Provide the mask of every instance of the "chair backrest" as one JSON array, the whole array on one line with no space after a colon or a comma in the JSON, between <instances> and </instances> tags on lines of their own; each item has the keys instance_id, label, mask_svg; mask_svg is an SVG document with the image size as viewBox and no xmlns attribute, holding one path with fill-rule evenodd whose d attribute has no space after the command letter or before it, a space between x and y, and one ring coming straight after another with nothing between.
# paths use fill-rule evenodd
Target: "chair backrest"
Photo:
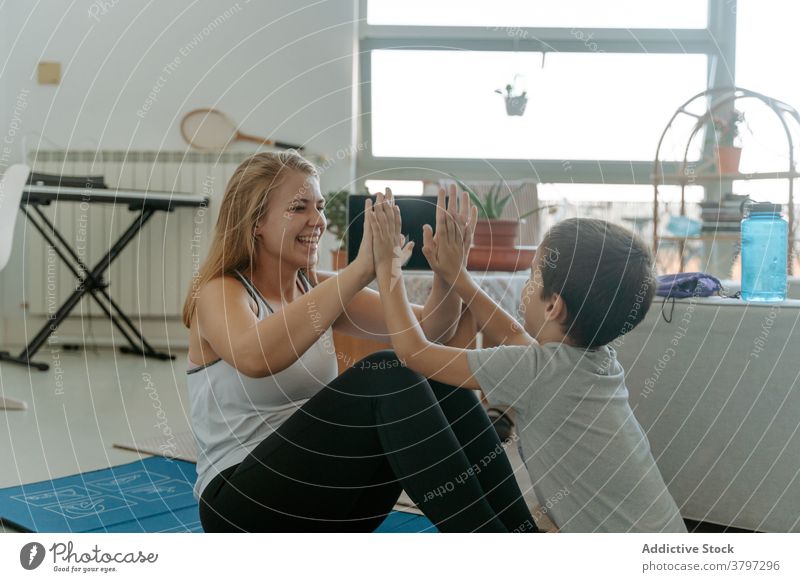
<instances>
[{"instance_id":1,"label":"chair backrest","mask_svg":"<svg viewBox=\"0 0 800 582\"><path fill-rule=\"evenodd\" d=\"M30 173L30 168L23 164L16 164L9 167L0 180L0 272L4 269L10 259L14 235L15 224L24 188Z\"/></svg>"}]
</instances>

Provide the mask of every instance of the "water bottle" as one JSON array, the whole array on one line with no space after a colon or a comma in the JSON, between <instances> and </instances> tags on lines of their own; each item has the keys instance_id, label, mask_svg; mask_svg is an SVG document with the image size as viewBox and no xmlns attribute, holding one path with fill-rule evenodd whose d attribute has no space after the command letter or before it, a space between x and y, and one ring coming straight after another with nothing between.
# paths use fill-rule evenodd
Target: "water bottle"
<instances>
[{"instance_id":1,"label":"water bottle","mask_svg":"<svg viewBox=\"0 0 800 582\"><path fill-rule=\"evenodd\" d=\"M741 287L741 298L747 301L782 301L786 299L787 279L788 223L781 217L781 204L747 202L744 206L745 217L741 222L741 260L742 264Z\"/></svg>"}]
</instances>

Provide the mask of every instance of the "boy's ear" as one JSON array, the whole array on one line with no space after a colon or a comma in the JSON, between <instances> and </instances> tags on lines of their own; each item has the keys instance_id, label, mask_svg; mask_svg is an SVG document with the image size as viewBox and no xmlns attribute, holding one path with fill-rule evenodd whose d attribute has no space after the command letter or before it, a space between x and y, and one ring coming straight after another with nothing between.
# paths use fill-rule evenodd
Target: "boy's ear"
<instances>
[{"instance_id":1,"label":"boy's ear","mask_svg":"<svg viewBox=\"0 0 800 582\"><path fill-rule=\"evenodd\" d=\"M550 297L545 300L545 321L553 321L563 326L567 318L567 310L565 301L559 293L552 293Z\"/></svg>"}]
</instances>

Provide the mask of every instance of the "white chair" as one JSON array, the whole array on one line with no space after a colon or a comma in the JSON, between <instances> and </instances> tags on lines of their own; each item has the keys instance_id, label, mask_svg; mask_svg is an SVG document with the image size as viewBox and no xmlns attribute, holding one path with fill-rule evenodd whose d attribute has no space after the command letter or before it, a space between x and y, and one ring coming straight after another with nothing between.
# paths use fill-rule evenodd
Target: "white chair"
<instances>
[{"instance_id":1,"label":"white chair","mask_svg":"<svg viewBox=\"0 0 800 582\"><path fill-rule=\"evenodd\" d=\"M11 255L16 220L24 188L30 173L30 168L23 164L16 164L9 167L0 180L0 272L4 269L8 263ZM0 410L23 410L27 407L26 402L0 396Z\"/></svg>"}]
</instances>

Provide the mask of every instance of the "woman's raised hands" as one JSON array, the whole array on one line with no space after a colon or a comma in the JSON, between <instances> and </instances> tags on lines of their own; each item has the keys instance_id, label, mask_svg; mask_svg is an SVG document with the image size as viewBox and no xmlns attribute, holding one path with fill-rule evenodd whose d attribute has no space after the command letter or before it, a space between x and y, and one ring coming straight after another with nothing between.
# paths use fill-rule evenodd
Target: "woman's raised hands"
<instances>
[{"instance_id":1,"label":"woman's raised hands","mask_svg":"<svg viewBox=\"0 0 800 582\"><path fill-rule=\"evenodd\" d=\"M375 203L366 214L365 227L369 224L372 239L374 263L376 272L380 278L382 270L391 270L396 278L402 275L400 270L410 258L414 247L413 241L407 243L401 232L402 223L399 208L395 204L391 189L387 188L385 193L377 193Z\"/></svg>"}]
</instances>

